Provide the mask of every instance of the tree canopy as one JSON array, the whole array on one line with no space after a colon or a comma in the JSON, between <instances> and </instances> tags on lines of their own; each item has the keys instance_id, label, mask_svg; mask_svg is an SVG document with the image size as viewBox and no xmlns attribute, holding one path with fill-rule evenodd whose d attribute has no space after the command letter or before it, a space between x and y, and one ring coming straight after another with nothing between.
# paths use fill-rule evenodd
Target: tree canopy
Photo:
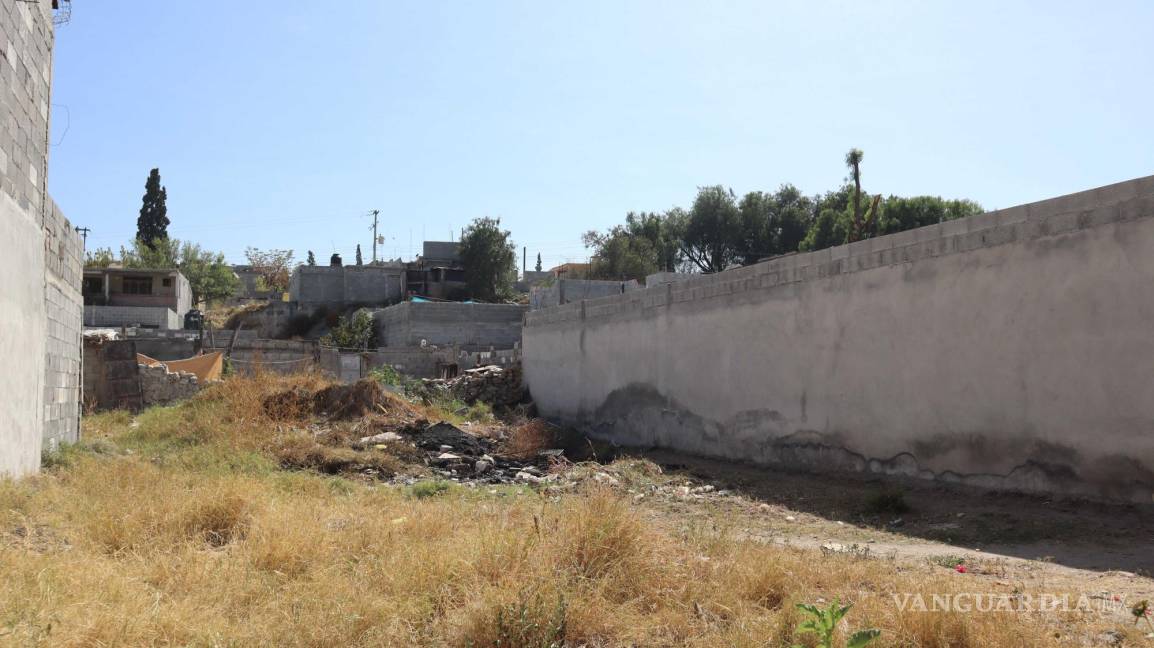
<instances>
[{"instance_id":1,"label":"tree canopy","mask_svg":"<svg viewBox=\"0 0 1154 648\"><path fill-rule=\"evenodd\" d=\"M465 274L467 287L472 298L483 301L498 301L512 296L512 285L516 275L516 251L509 231L500 229L500 219L485 217L476 219L462 231L459 246L459 255Z\"/></svg>"},{"instance_id":2,"label":"tree canopy","mask_svg":"<svg viewBox=\"0 0 1154 648\"><path fill-rule=\"evenodd\" d=\"M603 279L640 279L657 270L716 272L738 265L749 265L772 256L820 249L981 213L981 205L969 200L946 200L938 196L889 197L864 192L862 172L863 152L852 148L844 158L848 174L842 187L809 197L791 184L781 184L776 191L750 191L738 199L732 189L719 185L700 187L689 211L676 207L663 213L628 212L623 223L602 232L592 231L583 234L584 245L591 250L591 277Z\"/></svg>"},{"instance_id":3,"label":"tree canopy","mask_svg":"<svg viewBox=\"0 0 1154 648\"><path fill-rule=\"evenodd\" d=\"M249 264L258 275L259 280L265 289L277 293L282 293L288 290L289 282L293 266L293 250L272 249L264 250L249 246L244 252Z\"/></svg>"},{"instance_id":4,"label":"tree canopy","mask_svg":"<svg viewBox=\"0 0 1154 648\"><path fill-rule=\"evenodd\" d=\"M588 276L593 279L614 280L642 279L652 273L676 268L681 262L679 229L682 225L683 214L677 213L631 212L627 214L625 224L616 226L603 233L595 231L586 232L583 237L586 246L594 250Z\"/></svg>"}]
</instances>

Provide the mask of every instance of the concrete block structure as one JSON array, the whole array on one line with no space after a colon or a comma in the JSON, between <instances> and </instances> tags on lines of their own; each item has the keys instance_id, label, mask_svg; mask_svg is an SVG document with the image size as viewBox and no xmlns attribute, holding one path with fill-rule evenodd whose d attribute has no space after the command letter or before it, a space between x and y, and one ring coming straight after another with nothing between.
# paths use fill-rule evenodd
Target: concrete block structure
<instances>
[{"instance_id":1,"label":"concrete block structure","mask_svg":"<svg viewBox=\"0 0 1154 648\"><path fill-rule=\"evenodd\" d=\"M46 256L45 261L45 303L47 322L47 346L44 397L44 449L53 452L63 443L75 443L79 437L81 388L82 340L82 309L81 278L84 251L81 238L50 197L44 223Z\"/></svg>"},{"instance_id":2,"label":"concrete block structure","mask_svg":"<svg viewBox=\"0 0 1154 648\"><path fill-rule=\"evenodd\" d=\"M447 302L425 302L409 301L375 312L374 318L379 340L385 347L419 347L423 341L427 344L442 346L455 345L469 350L508 349L518 345L521 340L522 319L526 309L524 305Z\"/></svg>"},{"instance_id":3,"label":"concrete block structure","mask_svg":"<svg viewBox=\"0 0 1154 648\"><path fill-rule=\"evenodd\" d=\"M522 354L527 383L540 413L625 445L666 447L697 454L792 468L864 472L993 488L1151 503L1154 488L1154 355L1154 176L822 251L777 258L743 268L656 285L640 291L528 312Z\"/></svg>"},{"instance_id":4,"label":"concrete block structure","mask_svg":"<svg viewBox=\"0 0 1154 648\"><path fill-rule=\"evenodd\" d=\"M240 303L256 300L280 299L280 296L273 291L266 289L262 284L260 274L249 265L233 265L232 269L238 280L238 286L231 301Z\"/></svg>"},{"instance_id":5,"label":"concrete block structure","mask_svg":"<svg viewBox=\"0 0 1154 648\"><path fill-rule=\"evenodd\" d=\"M403 297L405 289L405 269L402 263L384 263L371 265L353 266L300 266L295 269L290 280L290 300L298 305L300 310L309 311L322 307L333 308L343 308L353 306L381 306L398 303Z\"/></svg>"},{"instance_id":6,"label":"concrete block structure","mask_svg":"<svg viewBox=\"0 0 1154 648\"><path fill-rule=\"evenodd\" d=\"M80 271L83 254L81 238L49 197L47 185L48 146L54 37L52 1L0 3L0 283L0 354L7 366L0 376L0 476L18 476L38 470L43 446L53 448L62 442L76 441L79 431L81 316Z\"/></svg>"},{"instance_id":7,"label":"concrete block structure","mask_svg":"<svg viewBox=\"0 0 1154 648\"><path fill-rule=\"evenodd\" d=\"M530 310L552 307L588 299L592 299L630 292L642 288L636 280L622 281L610 281L575 279L558 279L549 285L533 287L530 291Z\"/></svg>"},{"instance_id":8,"label":"concrete block structure","mask_svg":"<svg viewBox=\"0 0 1154 648\"><path fill-rule=\"evenodd\" d=\"M467 292L465 275L466 271L461 265L458 242L424 241L422 250L422 254L416 261L406 264L406 294L442 299L456 300L465 298Z\"/></svg>"},{"instance_id":9,"label":"concrete block structure","mask_svg":"<svg viewBox=\"0 0 1154 648\"><path fill-rule=\"evenodd\" d=\"M192 308L191 288L187 279L179 271L171 269L88 268L83 273L84 325L90 327L137 326L169 330L183 328L184 315Z\"/></svg>"}]
</instances>

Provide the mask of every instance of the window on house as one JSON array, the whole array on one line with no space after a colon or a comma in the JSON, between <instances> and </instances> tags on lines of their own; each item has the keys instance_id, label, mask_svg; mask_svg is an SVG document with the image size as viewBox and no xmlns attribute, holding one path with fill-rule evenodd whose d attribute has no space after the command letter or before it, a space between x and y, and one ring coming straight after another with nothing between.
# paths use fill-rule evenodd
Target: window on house
<instances>
[{"instance_id":1,"label":"window on house","mask_svg":"<svg viewBox=\"0 0 1154 648\"><path fill-rule=\"evenodd\" d=\"M163 278L162 281L162 286L167 288L172 286L172 279L170 278Z\"/></svg>"},{"instance_id":2,"label":"window on house","mask_svg":"<svg viewBox=\"0 0 1154 648\"><path fill-rule=\"evenodd\" d=\"M152 295L152 277L123 277L122 282L122 292L125 294Z\"/></svg>"}]
</instances>

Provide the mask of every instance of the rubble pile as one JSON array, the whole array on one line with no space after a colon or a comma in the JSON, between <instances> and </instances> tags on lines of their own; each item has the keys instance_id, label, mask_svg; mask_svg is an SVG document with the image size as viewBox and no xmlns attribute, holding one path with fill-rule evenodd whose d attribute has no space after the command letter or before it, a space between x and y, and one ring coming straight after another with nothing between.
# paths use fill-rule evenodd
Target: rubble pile
<instances>
[{"instance_id":1,"label":"rubble pile","mask_svg":"<svg viewBox=\"0 0 1154 648\"><path fill-rule=\"evenodd\" d=\"M455 378L428 380L424 381L428 387L446 391L463 401L470 404L479 401L495 406L511 406L523 401L522 370L520 364L516 363L504 368L494 365L490 365L467 370Z\"/></svg>"},{"instance_id":2,"label":"rubble pile","mask_svg":"<svg viewBox=\"0 0 1154 648\"><path fill-rule=\"evenodd\" d=\"M269 396L263 400L263 407L267 415L276 420L292 420L315 414L331 420L356 419L372 414L387 414L392 418L415 420L417 414L407 402L384 389L379 382L369 379L363 379L351 384L336 384L325 387L315 392L299 386Z\"/></svg>"},{"instance_id":3,"label":"rubble pile","mask_svg":"<svg viewBox=\"0 0 1154 648\"><path fill-rule=\"evenodd\" d=\"M195 374L187 372L170 372L165 364L151 365L139 364L138 367L143 405L165 404L189 398L198 392L202 387Z\"/></svg>"}]
</instances>

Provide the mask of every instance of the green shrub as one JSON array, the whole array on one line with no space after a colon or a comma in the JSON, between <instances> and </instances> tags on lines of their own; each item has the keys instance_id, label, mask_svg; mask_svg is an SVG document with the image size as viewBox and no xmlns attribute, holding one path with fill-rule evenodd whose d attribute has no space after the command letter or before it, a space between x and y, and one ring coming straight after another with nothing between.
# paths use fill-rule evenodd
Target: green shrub
<instances>
[{"instance_id":1,"label":"green shrub","mask_svg":"<svg viewBox=\"0 0 1154 648\"><path fill-rule=\"evenodd\" d=\"M797 604L797 608L806 614L808 618L797 626L796 634L813 634L817 636L817 648L834 648L834 637L837 627L841 620L851 608L852 604L842 605L835 599L828 608L823 609L811 604ZM875 629L865 629L853 633L846 639L845 648L862 648L870 643L880 635L882 631ZM794 648L801 648L798 644Z\"/></svg>"},{"instance_id":2,"label":"green shrub","mask_svg":"<svg viewBox=\"0 0 1154 648\"><path fill-rule=\"evenodd\" d=\"M442 480L431 480L427 481L422 481L415 484L410 488L410 494L417 499L423 499L440 495L450 490L451 486L449 482Z\"/></svg>"}]
</instances>

